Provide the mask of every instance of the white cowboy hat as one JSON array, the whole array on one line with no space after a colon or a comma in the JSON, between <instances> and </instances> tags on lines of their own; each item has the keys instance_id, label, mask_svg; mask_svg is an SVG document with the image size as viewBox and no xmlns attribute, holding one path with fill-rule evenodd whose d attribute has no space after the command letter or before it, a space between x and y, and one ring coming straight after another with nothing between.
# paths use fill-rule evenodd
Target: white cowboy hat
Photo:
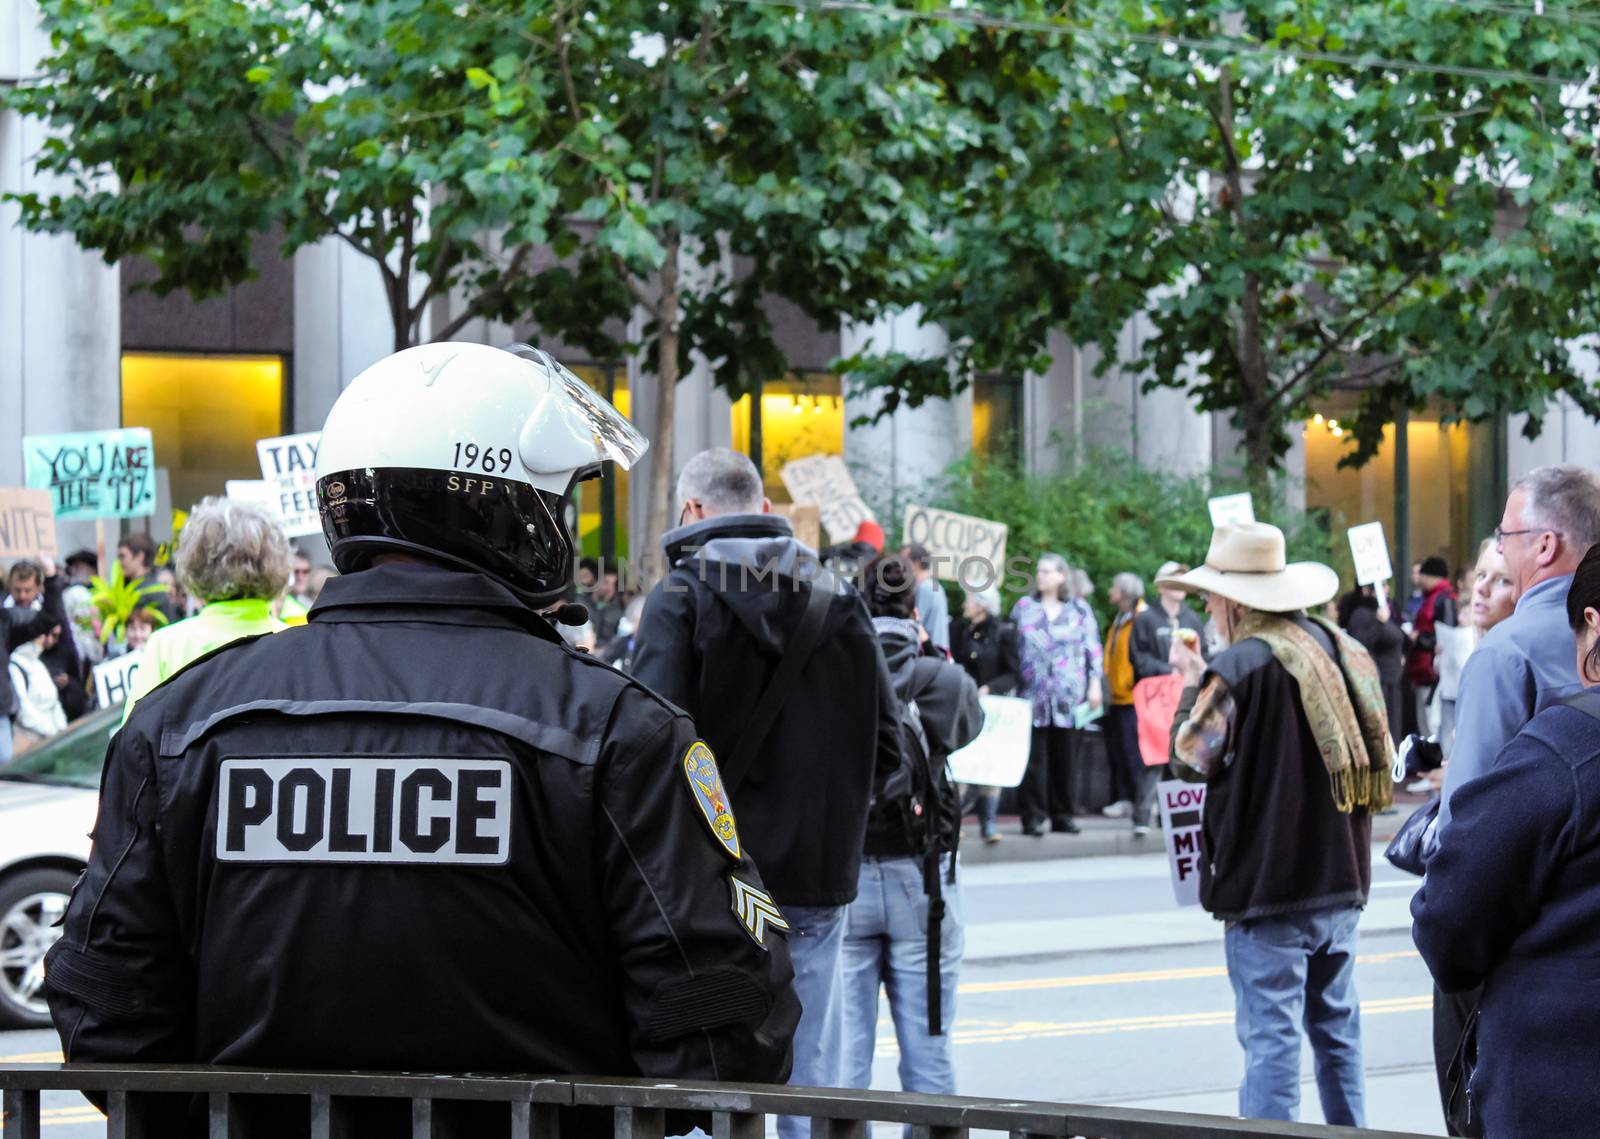
<instances>
[{"instance_id":1,"label":"white cowboy hat","mask_svg":"<svg viewBox=\"0 0 1600 1139\"><path fill-rule=\"evenodd\" d=\"M1204 565L1178 577L1157 577L1157 587L1190 592L1215 593L1252 609L1272 613L1294 612L1318 606L1332 599L1338 593L1339 577L1331 567L1313 561L1287 564L1284 534L1277 527L1263 523L1223 525L1215 530Z\"/></svg>"}]
</instances>

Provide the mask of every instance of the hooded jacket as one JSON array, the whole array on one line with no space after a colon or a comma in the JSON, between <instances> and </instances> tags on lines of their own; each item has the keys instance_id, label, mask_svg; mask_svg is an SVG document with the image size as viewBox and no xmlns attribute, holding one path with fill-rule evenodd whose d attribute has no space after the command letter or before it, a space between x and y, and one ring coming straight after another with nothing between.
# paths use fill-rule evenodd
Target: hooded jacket
<instances>
[{"instance_id":1,"label":"hooded jacket","mask_svg":"<svg viewBox=\"0 0 1600 1139\"><path fill-rule=\"evenodd\" d=\"M59 625L66 634L68 624L62 604L62 583L59 575L53 575L44 581L41 605L38 610L11 608L0 609L0 649L7 665L14 650L48 633ZM0 715L12 715L18 702L18 695L14 690L9 667L0 669Z\"/></svg>"},{"instance_id":2,"label":"hooded jacket","mask_svg":"<svg viewBox=\"0 0 1600 1139\"><path fill-rule=\"evenodd\" d=\"M870 792L899 766L899 708L865 603L853 587L831 576L818 578L818 555L794 538L789 522L774 514L718 516L671 531L664 538L670 572L649 595L637 634L633 677L691 715L700 733L725 764L732 760L750 714L759 702L801 622L812 588L826 588L833 594L819 642L782 705L754 762L729 790L751 853L779 905L809 907L845 906L855 898Z\"/></svg>"},{"instance_id":3,"label":"hooded jacket","mask_svg":"<svg viewBox=\"0 0 1600 1139\"><path fill-rule=\"evenodd\" d=\"M960 665L923 652L918 623L910 618L878 617L873 620L897 697L902 703L915 702L927 740L930 760L942 771L949 754L973 741L981 730L984 719L976 682ZM869 826L865 850L868 855L879 857L917 856L924 852L906 847L903 833L878 833L876 828ZM954 786L947 778L942 784L941 827L945 848L953 850L959 837L960 813Z\"/></svg>"}]
</instances>

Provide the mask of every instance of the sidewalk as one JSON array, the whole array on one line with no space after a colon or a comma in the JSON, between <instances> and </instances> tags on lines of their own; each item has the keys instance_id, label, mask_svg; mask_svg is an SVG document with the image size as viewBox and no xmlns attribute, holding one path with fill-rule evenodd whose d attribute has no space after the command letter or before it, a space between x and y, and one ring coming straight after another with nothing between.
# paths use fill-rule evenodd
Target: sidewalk
<instances>
[{"instance_id":1,"label":"sidewalk","mask_svg":"<svg viewBox=\"0 0 1600 1139\"><path fill-rule=\"evenodd\" d=\"M1078 816L1081 834L1048 833L1035 838L1022 835L1019 820L1013 816L1000 816L1002 842L988 846L981 840L975 818L968 816L964 821L960 855L963 863L968 866L1072 858L1148 854L1166 856L1160 826L1152 826L1149 834L1141 839L1134 838L1130 821L1096 816ZM1377 817L1373 822L1373 841L1386 845L1413 810L1427 801L1427 796L1397 791L1395 812Z\"/></svg>"}]
</instances>

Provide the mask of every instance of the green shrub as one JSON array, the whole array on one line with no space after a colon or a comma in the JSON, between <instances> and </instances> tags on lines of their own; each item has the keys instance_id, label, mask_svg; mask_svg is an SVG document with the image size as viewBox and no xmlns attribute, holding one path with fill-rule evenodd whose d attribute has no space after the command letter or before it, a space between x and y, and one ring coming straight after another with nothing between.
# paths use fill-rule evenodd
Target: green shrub
<instances>
[{"instance_id":1,"label":"green shrub","mask_svg":"<svg viewBox=\"0 0 1600 1139\"><path fill-rule=\"evenodd\" d=\"M1086 452L1082 462L1061 473L1029 473L1011 464L972 456L956 463L926 492L928 505L1002 522L1008 526L1007 558L1026 558L1030 575L1034 559L1045 550L1062 554L1073 567L1086 569L1096 587L1092 604L1103 623L1112 613L1106 592L1116 572L1136 572L1146 583L1148 597L1154 597L1151 583L1158 567L1170 559L1198 566L1204 559L1212 534L1207 498L1251 489L1242 479L1211 476L1184 476L1140 468L1129 456L1112 448ZM1285 532L1290 560L1315 560L1335 565L1328 519L1323 512L1306 513L1285 506L1282 484L1275 486L1268 502L1256 491L1257 519L1278 525ZM1007 609L1031 586L1023 577L1009 571L1001 587ZM953 595L952 613L959 608L959 589Z\"/></svg>"}]
</instances>

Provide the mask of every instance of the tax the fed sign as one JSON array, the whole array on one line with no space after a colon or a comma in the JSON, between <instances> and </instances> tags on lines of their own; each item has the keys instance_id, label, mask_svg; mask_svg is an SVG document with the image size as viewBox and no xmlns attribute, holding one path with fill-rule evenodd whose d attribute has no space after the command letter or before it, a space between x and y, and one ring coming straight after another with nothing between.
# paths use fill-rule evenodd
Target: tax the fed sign
<instances>
[{"instance_id":1,"label":"tax the fed sign","mask_svg":"<svg viewBox=\"0 0 1600 1139\"><path fill-rule=\"evenodd\" d=\"M1158 784L1157 794L1169 859L1175 898L1180 906L1198 905L1200 869L1203 857L1201 850L1201 831L1206 788L1204 784L1172 780Z\"/></svg>"},{"instance_id":2,"label":"tax the fed sign","mask_svg":"<svg viewBox=\"0 0 1600 1139\"><path fill-rule=\"evenodd\" d=\"M145 428L23 437L27 486L49 492L56 520L138 517L149 516L154 512L156 496L154 453L151 432Z\"/></svg>"},{"instance_id":3,"label":"tax the fed sign","mask_svg":"<svg viewBox=\"0 0 1600 1139\"><path fill-rule=\"evenodd\" d=\"M266 503L279 517L288 536L293 537L323 532L316 497L316 462L321 432L310 432L258 440L257 449L264 481L270 490Z\"/></svg>"}]
</instances>

